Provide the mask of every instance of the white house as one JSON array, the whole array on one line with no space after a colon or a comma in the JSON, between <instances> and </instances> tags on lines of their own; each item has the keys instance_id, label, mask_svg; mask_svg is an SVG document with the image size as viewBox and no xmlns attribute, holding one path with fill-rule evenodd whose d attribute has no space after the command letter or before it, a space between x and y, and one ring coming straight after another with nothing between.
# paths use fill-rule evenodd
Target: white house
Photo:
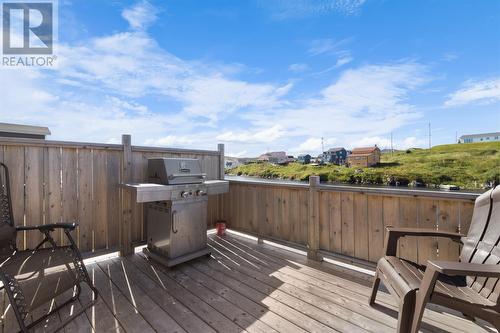
<instances>
[{"instance_id":1,"label":"white house","mask_svg":"<svg viewBox=\"0 0 500 333\"><path fill-rule=\"evenodd\" d=\"M487 142L500 141L500 132L496 132L494 133L473 134L469 135L462 135L459 139L458 143L470 143L483 142Z\"/></svg>"}]
</instances>

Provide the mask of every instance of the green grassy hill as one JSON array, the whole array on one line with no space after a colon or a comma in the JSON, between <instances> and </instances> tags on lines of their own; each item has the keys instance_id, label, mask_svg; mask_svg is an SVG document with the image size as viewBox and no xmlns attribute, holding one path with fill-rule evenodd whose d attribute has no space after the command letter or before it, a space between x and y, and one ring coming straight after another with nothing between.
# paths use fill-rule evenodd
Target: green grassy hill
<instances>
[{"instance_id":1,"label":"green grassy hill","mask_svg":"<svg viewBox=\"0 0 500 333\"><path fill-rule=\"evenodd\" d=\"M296 180L307 180L310 175L319 175L322 181L337 183L364 184L392 184L396 181L403 185L419 182L429 186L437 186L441 184L452 184L457 185L464 189L478 189L483 187L488 181L500 181L500 142L492 143L456 144L436 146L431 149L412 149L392 154L388 153L383 154L380 165L359 170L342 166L327 165L323 166L315 166L292 163L286 166L278 166L267 163L260 163L245 165L229 170L227 174L255 176L266 178L276 178Z\"/></svg>"}]
</instances>

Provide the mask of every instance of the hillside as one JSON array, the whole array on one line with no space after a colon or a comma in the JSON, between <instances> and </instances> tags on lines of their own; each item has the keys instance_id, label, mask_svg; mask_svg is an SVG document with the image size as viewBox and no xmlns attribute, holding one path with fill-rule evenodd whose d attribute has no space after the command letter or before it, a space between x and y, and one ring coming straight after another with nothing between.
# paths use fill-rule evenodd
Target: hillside
<instances>
[{"instance_id":1,"label":"hillside","mask_svg":"<svg viewBox=\"0 0 500 333\"><path fill-rule=\"evenodd\" d=\"M419 182L431 187L443 184L452 184L457 185L464 189L478 189L483 187L487 182L500 180L500 141L491 143L456 144L436 146L429 149L413 149L391 153L382 154L381 163L375 167L357 170L343 166L315 166L292 163L286 166L278 166L266 163L243 165L228 171L228 174L255 176L266 178L276 178L296 180L307 180L310 175L319 175L322 181L337 183L364 184L393 184L397 182L403 185Z\"/></svg>"}]
</instances>

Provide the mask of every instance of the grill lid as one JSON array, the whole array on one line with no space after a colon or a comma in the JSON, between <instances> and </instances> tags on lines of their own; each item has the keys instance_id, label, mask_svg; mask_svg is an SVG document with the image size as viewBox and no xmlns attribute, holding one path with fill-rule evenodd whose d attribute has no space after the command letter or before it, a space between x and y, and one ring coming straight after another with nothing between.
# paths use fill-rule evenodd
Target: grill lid
<instances>
[{"instance_id":1,"label":"grill lid","mask_svg":"<svg viewBox=\"0 0 500 333\"><path fill-rule=\"evenodd\" d=\"M202 183L206 175L201 172L201 164L198 159L178 158L150 158L148 161L148 177L150 182L166 185L183 184Z\"/></svg>"}]
</instances>

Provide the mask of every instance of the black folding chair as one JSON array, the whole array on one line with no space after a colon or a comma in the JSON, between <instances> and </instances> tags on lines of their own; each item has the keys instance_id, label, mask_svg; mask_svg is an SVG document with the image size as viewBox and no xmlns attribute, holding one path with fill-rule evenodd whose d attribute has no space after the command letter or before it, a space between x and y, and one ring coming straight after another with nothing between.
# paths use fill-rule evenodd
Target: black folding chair
<instances>
[{"instance_id":1,"label":"black folding chair","mask_svg":"<svg viewBox=\"0 0 500 333\"><path fill-rule=\"evenodd\" d=\"M9 172L6 164L0 163L0 280L3 284L0 289L5 290L19 325L20 332L27 332L42 321L68 304L78 299L81 292L81 283L85 282L93 292L92 300L86 304L58 326L55 331L60 329L95 303L98 297L98 293L89 276L84 264L79 250L70 232L76 228L76 223L62 223L33 226L15 226L14 221L10 191ZM40 318L29 321L29 316L34 310L70 289L74 290L76 286L76 294ZM36 232L42 233L43 239L35 248L19 251L16 245L16 238L19 231ZM62 229L68 240L70 245L57 244L51 234L53 231Z\"/></svg>"}]
</instances>

